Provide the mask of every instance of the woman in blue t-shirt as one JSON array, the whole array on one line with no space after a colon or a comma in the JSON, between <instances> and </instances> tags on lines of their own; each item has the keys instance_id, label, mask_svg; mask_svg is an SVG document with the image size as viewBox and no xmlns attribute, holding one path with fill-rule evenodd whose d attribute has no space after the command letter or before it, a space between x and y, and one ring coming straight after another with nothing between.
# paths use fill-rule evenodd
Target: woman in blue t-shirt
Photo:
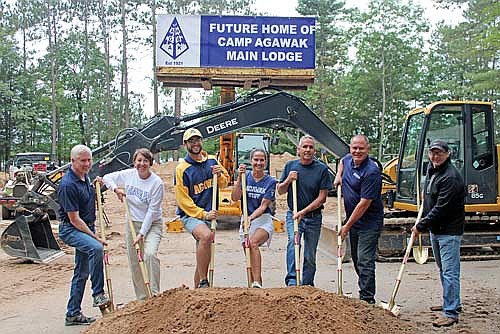
<instances>
[{"instance_id":1,"label":"woman in blue t-shirt","mask_svg":"<svg viewBox=\"0 0 500 334\"><path fill-rule=\"evenodd\" d=\"M267 160L265 151L261 149L254 149L250 155L252 171L246 171L246 164L241 164L238 169L238 178L232 190L232 201L240 200L242 196L241 181L241 175L245 173L246 181L247 209L248 213L250 254L252 271L252 287L257 288L262 288L261 263L261 256L259 247L267 241L267 245L269 246L274 230L270 206L275 199L276 179L265 173ZM239 232L242 245L244 246L244 238L243 227L241 223Z\"/></svg>"}]
</instances>

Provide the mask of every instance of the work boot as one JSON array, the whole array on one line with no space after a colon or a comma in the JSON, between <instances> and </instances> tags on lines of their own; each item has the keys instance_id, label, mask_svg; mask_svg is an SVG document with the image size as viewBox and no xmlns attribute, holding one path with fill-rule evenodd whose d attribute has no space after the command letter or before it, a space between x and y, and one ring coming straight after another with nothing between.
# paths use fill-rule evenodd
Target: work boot
<instances>
[{"instance_id":1,"label":"work boot","mask_svg":"<svg viewBox=\"0 0 500 334\"><path fill-rule=\"evenodd\" d=\"M198 285L198 288L208 288L209 286L209 281L206 279L204 279L200 281Z\"/></svg>"},{"instance_id":2,"label":"work boot","mask_svg":"<svg viewBox=\"0 0 500 334\"><path fill-rule=\"evenodd\" d=\"M93 307L100 307L109 304L110 302L109 298L103 293L93 297Z\"/></svg>"},{"instance_id":3,"label":"work boot","mask_svg":"<svg viewBox=\"0 0 500 334\"><path fill-rule=\"evenodd\" d=\"M436 320L433 322L433 326L436 327L447 327L452 325L456 323L458 323L458 318L453 318L441 316Z\"/></svg>"},{"instance_id":4,"label":"work boot","mask_svg":"<svg viewBox=\"0 0 500 334\"><path fill-rule=\"evenodd\" d=\"M432 311L443 311L443 307L440 305L434 305L436 306L431 306L430 309ZM462 307L460 306L455 310L459 313L463 312L462 311Z\"/></svg>"},{"instance_id":5,"label":"work boot","mask_svg":"<svg viewBox=\"0 0 500 334\"><path fill-rule=\"evenodd\" d=\"M78 314L74 316L66 316L65 321L65 326L82 325L89 325L96 320L94 317L87 317L85 316L81 313Z\"/></svg>"}]
</instances>

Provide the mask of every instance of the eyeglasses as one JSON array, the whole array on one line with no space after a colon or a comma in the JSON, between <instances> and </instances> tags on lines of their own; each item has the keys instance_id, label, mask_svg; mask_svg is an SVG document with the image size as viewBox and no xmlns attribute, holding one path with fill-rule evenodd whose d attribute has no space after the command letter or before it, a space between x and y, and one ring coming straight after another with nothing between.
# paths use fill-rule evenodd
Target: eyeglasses
<instances>
[{"instance_id":1,"label":"eyeglasses","mask_svg":"<svg viewBox=\"0 0 500 334\"><path fill-rule=\"evenodd\" d=\"M200 138L191 138L186 141L190 144L194 144L201 143L202 141L202 139Z\"/></svg>"}]
</instances>

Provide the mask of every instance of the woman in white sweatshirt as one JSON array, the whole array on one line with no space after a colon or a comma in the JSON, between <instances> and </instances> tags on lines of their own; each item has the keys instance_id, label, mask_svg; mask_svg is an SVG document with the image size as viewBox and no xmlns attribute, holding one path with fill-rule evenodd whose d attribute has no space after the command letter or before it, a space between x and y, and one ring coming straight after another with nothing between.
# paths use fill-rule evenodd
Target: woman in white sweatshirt
<instances>
[{"instance_id":1,"label":"woman in white sweatshirt","mask_svg":"<svg viewBox=\"0 0 500 334\"><path fill-rule=\"evenodd\" d=\"M157 295L160 291L160 260L156 257L162 235L162 210L161 205L164 195L164 189L162 179L150 170L153 163L153 154L146 148L136 149L133 156L134 168L115 172L104 175L103 182L110 190L116 193L118 198L122 201L125 195L128 202L132 219L137 235L132 238L128 222L126 225L126 238L128 257L136 298L140 300L146 299L147 293L143 281L134 244L142 240L144 248L143 252L144 262L147 269L153 295Z\"/></svg>"}]
</instances>

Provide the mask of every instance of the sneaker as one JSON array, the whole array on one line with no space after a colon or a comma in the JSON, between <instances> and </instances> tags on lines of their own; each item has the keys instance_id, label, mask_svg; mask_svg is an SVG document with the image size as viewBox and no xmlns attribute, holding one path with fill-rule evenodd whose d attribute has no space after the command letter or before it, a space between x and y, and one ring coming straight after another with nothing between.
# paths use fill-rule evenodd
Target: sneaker
<instances>
[{"instance_id":1,"label":"sneaker","mask_svg":"<svg viewBox=\"0 0 500 334\"><path fill-rule=\"evenodd\" d=\"M200 281L198 285L198 288L208 288L209 286L209 281L206 279L204 279Z\"/></svg>"},{"instance_id":2,"label":"sneaker","mask_svg":"<svg viewBox=\"0 0 500 334\"><path fill-rule=\"evenodd\" d=\"M458 323L458 318L455 318L445 317L442 316L433 322L433 326L436 327L447 327L452 325L456 323Z\"/></svg>"},{"instance_id":3,"label":"sneaker","mask_svg":"<svg viewBox=\"0 0 500 334\"><path fill-rule=\"evenodd\" d=\"M65 321L65 326L82 325L89 325L96 320L94 317L87 317L85 316L81 313L78 314L74 316L66 316Z\"/></svg>"},{"instance_id":4,"label":"sneaker","mask_svg":"<svg viewBox=\"0 0 500 334\"><path fill-rule=\"evenodd\" d=\"M109 304L110 302L109 298L103 293L93 297L93 307L100 307Z\"/></svg>"},{"instance_id":5,"label":"sneaker","mask_svg":"<svg viewBox=\"0 0 500 334\"><path fill-rule=\"evenodd\" d=\"M258 282L256 281L252 283L251 288L262 288L262 285Z\"/></svg>"},{"instance_id":6,"label":"sneaker","mask_svg":"<svg viewBox=\"0 0 500 334\"><path fill-rule=\"evenodd\" d=\"M440 305L434 305L436 306L431 306L430 309L432 311L443 311L443 307ZM462 311L462 308L463 307L459 306L456 311L459 313L463 312Z\"/></svg>"}]
</instances>

